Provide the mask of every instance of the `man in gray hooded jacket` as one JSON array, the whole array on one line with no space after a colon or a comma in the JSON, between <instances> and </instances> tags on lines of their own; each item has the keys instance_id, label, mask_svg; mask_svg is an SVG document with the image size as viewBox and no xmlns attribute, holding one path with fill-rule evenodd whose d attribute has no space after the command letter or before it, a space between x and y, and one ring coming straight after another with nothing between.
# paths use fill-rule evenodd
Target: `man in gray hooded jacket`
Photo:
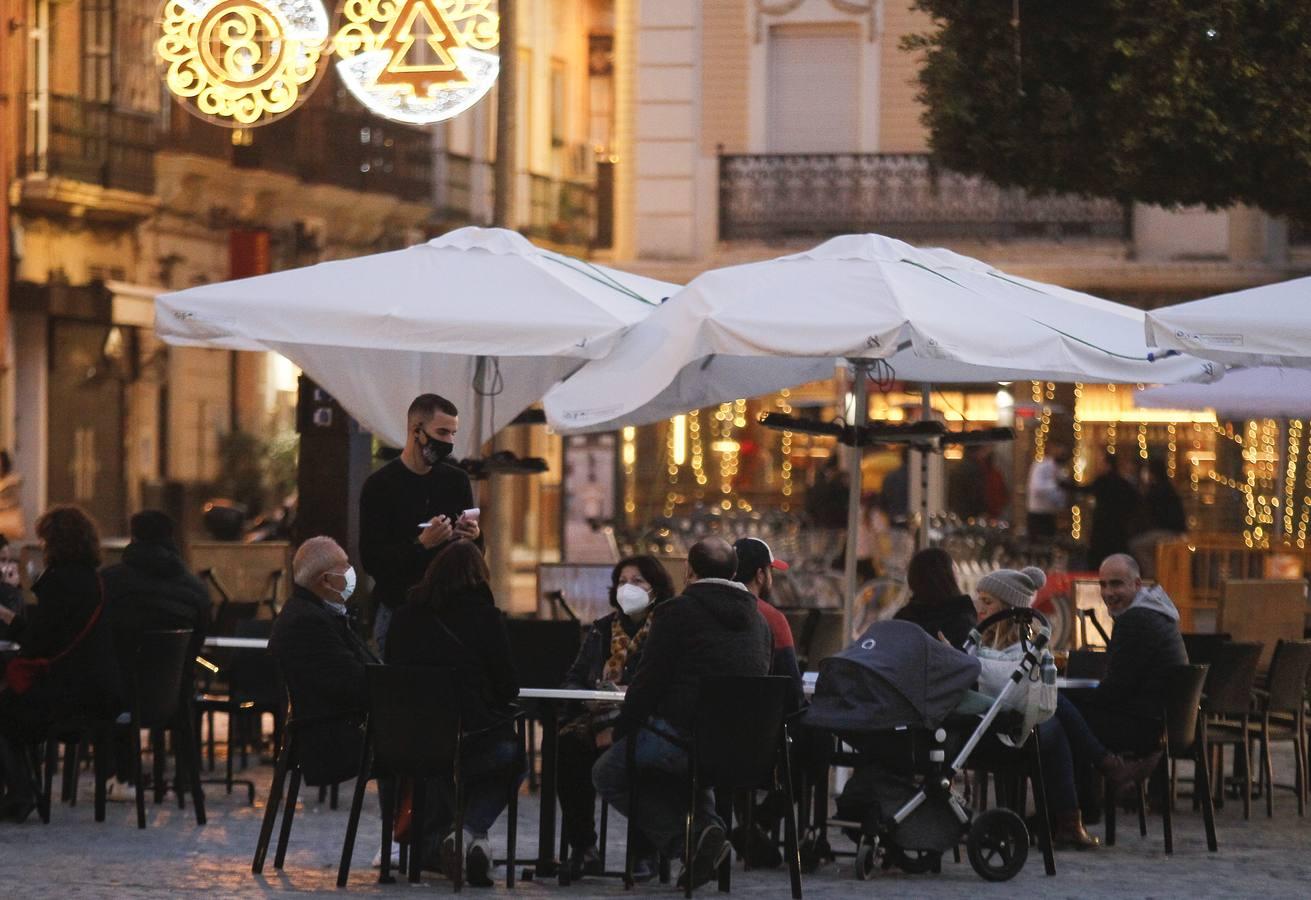
<instances>
[{"instance_id":1,"label":"man in gray hooded jacket","mask_svg":"<svg viewBox=\"0 0 1311 900\"><path fill-rule=\"evenodd\" d=\"M1128 554L1113 554L1103 561L1099 570L1100 591L1115 624L1109 643L1106 672L1098 687L1081 709L1097 736L1109 747L1116 750L1147 751L1155 749L1160 734L1163 674L1168 668L1189 662L1179 628L1179 613L1168 596L1158 587L1143 587L1138 563Z\"/></svg>"}]
</instances>

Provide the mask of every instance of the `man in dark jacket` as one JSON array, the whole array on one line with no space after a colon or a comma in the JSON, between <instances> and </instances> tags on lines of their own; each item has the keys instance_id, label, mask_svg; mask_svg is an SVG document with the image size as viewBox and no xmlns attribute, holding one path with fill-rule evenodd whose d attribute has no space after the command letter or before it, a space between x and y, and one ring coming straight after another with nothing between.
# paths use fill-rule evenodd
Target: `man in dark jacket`
<instances>
[{"instance_id":1,"label":"man in dark jacket","mask_svg":"<svg viewBox=\"0 0 1311 900\"><path fill-rule=\"evenodd\" d=\"M598 760L593 773L595 787L620 813L628 813L627 741L635 741L636 764L641 773L642 792L637 825L657 848L676 855L684 827L688 754L678 740L691 732L696 714L700 680L706 676L731 675L762 676L770 671L772 644L769 627L756 609L756 598L739 583L732 580L738 566L735 550L720 538L706 538L689 550L687 586L682 594L662 605L655 615L634 680L628 691L614 731L618 741ZM694 887L709 880L727 852L725 825L715 812L709 790L701 791L694 820L696 838L694 858L686 861L681 879L690 878Z\"/></svg>"},{"instance_id":2,"label":"man in dark jacket","mask_svg":"<svg viewBox=\"0 0 1311 900\"><path fill-rule=\"evenodd\" d=\"M198 650L210 622L211 601L205 585L188 570L174 542L174 523L168 515L158 510L144 510L134 515L130 522L131 541L125 549L121 562L104 568L101 573L106 599L106 612L110 622L124 690L132 690L136 649L143 633L154 630L190 629L193 634L193 653Z\"/></svg>"},{"instance_id":3,"label":"man in dark jacket","mask_svg":"<svg viewBox=\"0 0 1311 900\"><path fill-rule=\"evenodd\" d=\"M340 782L356 775L364 738L359 726L367 700L364 666L377 661L362 640L352 631L345 606L355 586L355 573L344 550L331 538L320 536L304 541L293 559L294 590L274 624L269 646L289 690L292 720L298 722L297 740L301 750L299 758L305 783L315 786Z\"/></svg>"},{"instance_id":4,"label":"man in dark jacket","mask_svg":"<svg viewBox=\"0 0 1311 900\"><path fill-rule=\"evenodd\" d=\"M1167 595L1158 587L1144 588L1136 561L1128 554L1113 554L1103 561L1098 572L1102 596L1115 623L1108 648L1105 676L1086 704L1080 706L1093 731L1111 750L1150 751L1156 748L1161 728L1163 675L1168 668L1189 662L1179 629L1179 613Z\"/></svg>"},{"instance_id":5,"label":"man in dark jacket","mask_svg":"<svg viewBox=\"0 0 1311 900\"><path fill-rule=\"evenodd\" d=\"M419 582L438 550L455 537L480 541L479 520L461 515L473 506L472 488L466 472L448 461L459 425L457 408L448 400L436 394L423 394L413 400L407 412L408 440L399 457L371 474L362 487L360 501L360 549L364 570L375 579L374 639L383 655L392 612L404 602L408 590Z\"/></svg>"}]
</instances>

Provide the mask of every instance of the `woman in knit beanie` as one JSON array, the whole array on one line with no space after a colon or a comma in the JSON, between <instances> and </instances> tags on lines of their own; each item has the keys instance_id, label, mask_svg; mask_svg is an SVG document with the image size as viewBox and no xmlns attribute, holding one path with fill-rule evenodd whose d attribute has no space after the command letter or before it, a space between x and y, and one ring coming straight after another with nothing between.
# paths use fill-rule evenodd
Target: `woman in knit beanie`
<instances>
[{"instance_id":1,"label":"woman in knit beanie","mask_svg":"<svg viewBox=\"0 0 1311 900\"><path fill-rule=\"evenodd\" d=\"M1000 569L989 573L979 580L977 587L977 606L980 622L1010 607L1030 607L1037 592L1046 582L1045 572L1036 567L1027 567L1022 570ZM993 626L983 636L983 646L995 649L1003 649L1016 643L1019 638L1017 624L1013 621Z\"/></svg>"}]
</instances>

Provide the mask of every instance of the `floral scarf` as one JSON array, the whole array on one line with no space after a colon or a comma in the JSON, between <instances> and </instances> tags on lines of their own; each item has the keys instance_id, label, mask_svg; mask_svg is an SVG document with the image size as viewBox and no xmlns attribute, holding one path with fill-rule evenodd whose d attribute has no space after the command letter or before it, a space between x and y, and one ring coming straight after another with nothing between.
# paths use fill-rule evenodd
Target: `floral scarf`
<instances>
[{"instance_id":1,"label":"floral scarf","mask_svg":"<svg viewBox=\"0 0 1311 900\"><path fill-rule=\"evenodd\" d=\"M624 629L621 614L616 614L611 625L610 655L603 667L601 681L614 684L621 684L629 655L638 652L649 631L652 618L651 611L647 615L635 635L630 638Z\"/></svg>"}]
</instances>

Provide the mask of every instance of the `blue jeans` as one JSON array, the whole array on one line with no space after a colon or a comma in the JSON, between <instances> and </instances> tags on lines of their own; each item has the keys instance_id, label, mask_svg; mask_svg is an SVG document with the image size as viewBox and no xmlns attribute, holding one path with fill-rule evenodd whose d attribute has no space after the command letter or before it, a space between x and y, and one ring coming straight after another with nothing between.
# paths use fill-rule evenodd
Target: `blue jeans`
<instances>
[{"instance_id":1,"label":"blue jeans","mask_svg":"<svg viewBox=\"0 0 1311 900\"><path fill-rule=\"evenodd\" d=\"M517 790L526 776L525 758L519 741L500 734L491 734L465 740L461 755L461 774L464 785L465 804L464 827L476 837L484 837L507 806L511 790ZM445 835L453 821L454 797L453 783L445 778L428 780L427 784L430 806L425 818L425 831L434 838Z\"/></svg>"},{"instance_id":2,"label":"blue jeans","mask_svg":"<svg viewBox=\"0 0 1311 900\"><path fill-rule=\"evenodd\" d=\"M376 610L373 626L373 636L378 649L379 658L385 660L385 647L386 637L389 630L393 612L392 608L379 604Z\"/></svg>"},{"instance_id":3,"label":"blue jeans","mask_svg":"<svg viewBox=\"0 0 1311 900\"><path fill-rule=\"evenodd\" d=\"M1107 754L1107 749L1098 739L1076 706L1063 693L1058 699L1055 715L1038 726L1044 783L1046 787L1048 808L1053 813L1068 812L1079 808L1076 780L1076 767L1084 769L1096 766Z\"/></svg>"},{"instance_id":4,"label":"blue jeans","mask_svg":"<svg viewBox=\"0 0 1311 900\"><path fill-rule=\"evenodd\" d=\"M688 752L645 727L614 743L598 760L593 769L593 784L606 802L627 817L629 813L629 776L627 764L627 749L629 740L635 740L635 764L639 781L639 806L634 823L654 847L671 857L681 856L688 803ZM716 813L711 792L703 788L698 791L693 824L694 834L711 825L725 826ZM663 720L652 719L651 726L676 736L680 734Z\"/></svg>"}]
</instances>

